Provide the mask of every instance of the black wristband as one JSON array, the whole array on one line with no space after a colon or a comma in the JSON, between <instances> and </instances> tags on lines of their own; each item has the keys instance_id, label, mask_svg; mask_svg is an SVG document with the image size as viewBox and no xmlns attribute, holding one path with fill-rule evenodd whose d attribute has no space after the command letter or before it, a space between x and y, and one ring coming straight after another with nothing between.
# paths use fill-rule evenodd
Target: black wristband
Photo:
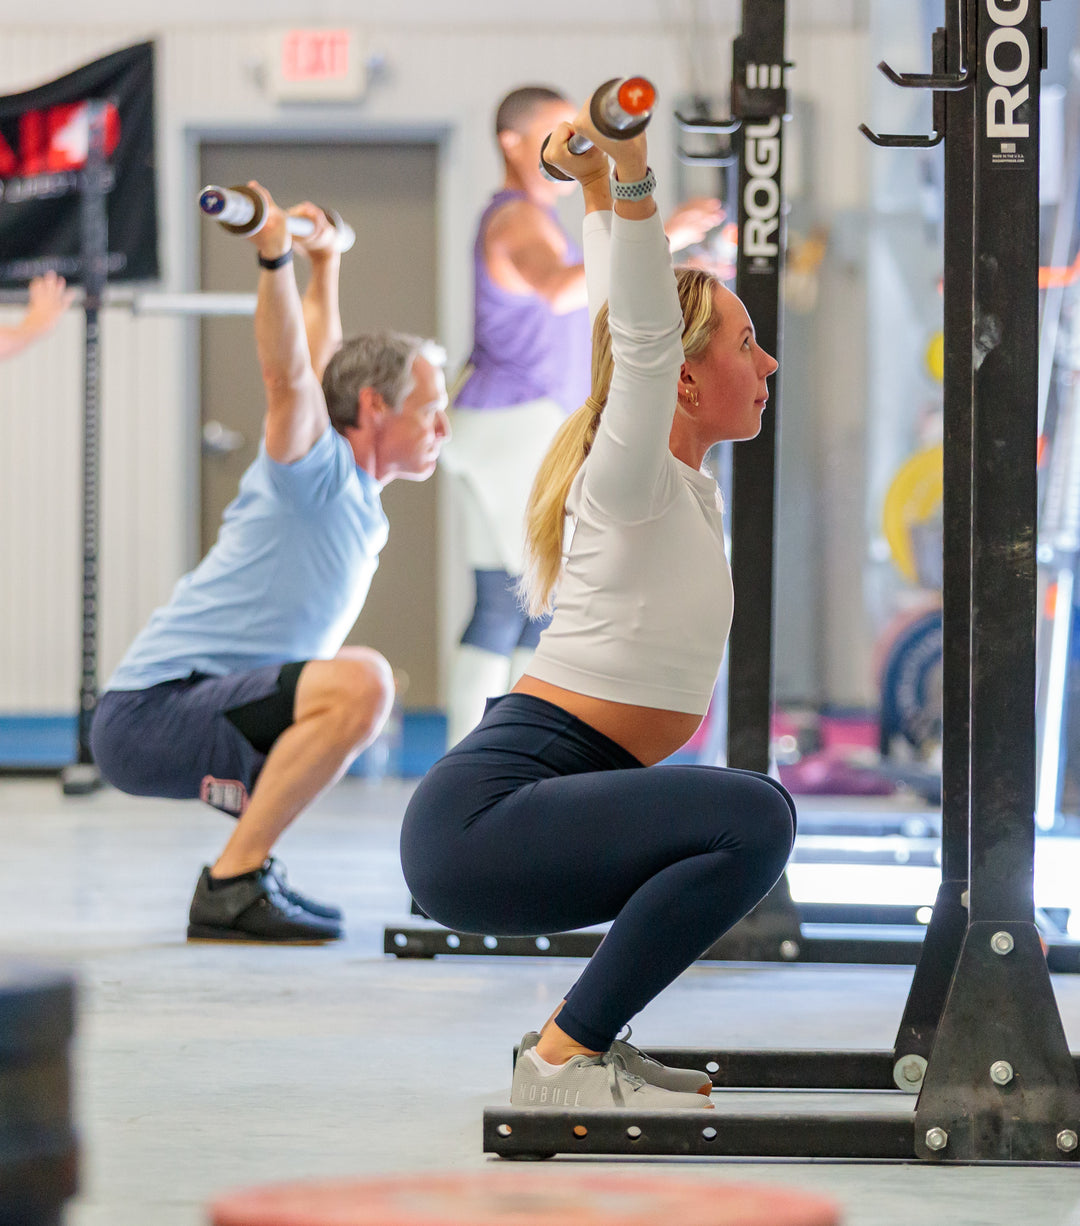
<instances>
[{"instance_id":1,"label":"black wristband","mask_svg":"<svg viewBox=\"0 0 1080 1226\"><path fill-rule=\"evenodd\" d=\"M273 259L266 259L260 252L258 255L258 263L261 268L269 270L275 270L284 266L291 262L293 258L293 252L291 248L279 256Z\"/></svg>"}]
</instances>

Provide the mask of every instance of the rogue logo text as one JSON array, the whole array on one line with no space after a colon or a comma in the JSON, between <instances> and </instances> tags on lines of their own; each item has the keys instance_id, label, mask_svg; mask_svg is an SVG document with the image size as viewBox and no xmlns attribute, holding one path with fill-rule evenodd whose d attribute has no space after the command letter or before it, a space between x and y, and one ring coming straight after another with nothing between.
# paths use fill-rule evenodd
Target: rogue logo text
<instances>
[{"instance_id":1,"label":"rogue logo text","mask_svg":"<svg viewBox=\"0 0 1080 1226\"><path fill-rule=\"evenodd\" d=\"M986 95L986 134L988 138L1009 139L1028 138L1030 124L1016 120L1016 111L1030 100L1030 88L1026 82L1031 65L1031 51L1027 37L1017 27L1028 14L1030 0L985 0L987 13L995 26L986 42L985 53L986 67L993 85Z\"/></svg>"},{"instance_id":2,"label":"rogue logo text","mask_svg":"<svg viewBox=\"0 0 1080 1226\"><path fill-rule=\"evenodd\" d=\"M781 155L780 130L781 118L774 116L764 123L750 124L746 128L745 165L748 178L743 193L743 205L746 216L743 237L743 249L746 257L760 259L775 258L779 252L780 194L779 175Z\"/></svg>"}]
</instances>

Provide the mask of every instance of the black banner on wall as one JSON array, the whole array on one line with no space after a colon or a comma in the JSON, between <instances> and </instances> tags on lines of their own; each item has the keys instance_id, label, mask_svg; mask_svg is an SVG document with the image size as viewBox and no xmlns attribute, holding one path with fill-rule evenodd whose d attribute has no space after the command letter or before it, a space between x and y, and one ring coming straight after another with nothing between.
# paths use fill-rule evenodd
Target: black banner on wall
<instances>
[{"instance_id":1,"label":"black banner on wall","mask_svg":"<svg viewBox=\"0 0 1080 1226\"><path fill-rule=\"evenodd\" d=\"M115 52L47 84L20 94L0 97L0 287L23 287L34 276L53 268L73 283L81 282L79 190L88 144L87 100L99 99L106 103L105 140L110 282L139 281L158 278L153 109L154 45L148 42Z\"/></svg>"}]
</instances>

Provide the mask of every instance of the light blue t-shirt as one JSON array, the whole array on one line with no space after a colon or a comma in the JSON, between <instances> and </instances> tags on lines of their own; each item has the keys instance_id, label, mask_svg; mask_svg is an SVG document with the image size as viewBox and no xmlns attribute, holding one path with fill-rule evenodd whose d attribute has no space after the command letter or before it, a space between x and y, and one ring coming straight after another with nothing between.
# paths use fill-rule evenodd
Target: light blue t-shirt
<instances>
[{"instance_id":1,"label":"light blue t-shirt","mask_svg":"<svg viewBox=\"0 0 1080 1226\"><path fill-rule=\"evenodd\" d=\"M243 475L236 498L226 509L217 541L199 565L178 582L167 605L156 610L108 682L106 690L134 690L197 673L221 676L290 661L330 658L338 651L362 608L389 530L376 480L356 465L346 440L329 426L307 454L291 465L274 462L261 443L258 457Z\"/></svg>"}]
</instances>

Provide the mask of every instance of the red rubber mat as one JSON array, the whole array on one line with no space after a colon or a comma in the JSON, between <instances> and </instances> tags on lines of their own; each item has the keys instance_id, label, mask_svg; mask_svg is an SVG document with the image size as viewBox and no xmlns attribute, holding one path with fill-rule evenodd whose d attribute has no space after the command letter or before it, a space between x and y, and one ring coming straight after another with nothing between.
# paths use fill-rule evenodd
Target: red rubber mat
<instances>
[{"instance_id":1,"label":"red rubber mat","mask_svg":"<svg viewBox=\"0 0 1080 1226\"><path fill-rule=\"evenodd\" d=\"M212 1203L208 1212L213 1226L839 1226L838 1206L821 1196L759 1186L624 1175L558 1177L536 1172L432 1176L421 1175L365 1180L318 1181L278 1185L226 1194Z\"/></svg>"}]
</instances>

